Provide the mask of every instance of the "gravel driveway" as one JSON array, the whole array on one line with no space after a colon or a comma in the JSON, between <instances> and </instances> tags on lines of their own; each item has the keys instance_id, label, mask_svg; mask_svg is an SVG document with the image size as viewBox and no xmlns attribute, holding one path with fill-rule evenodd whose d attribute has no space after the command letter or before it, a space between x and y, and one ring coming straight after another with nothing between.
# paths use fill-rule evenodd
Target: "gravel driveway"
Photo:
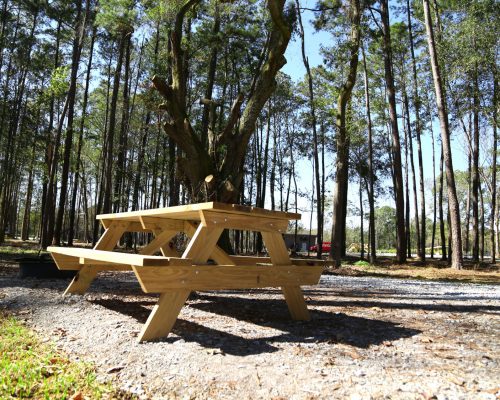
<instances>
[{"instance_id":1,"label":"gravel driveway","mask_svg":"<svg viewBox=\"0 0 500 400\"><path fill-rule=\"evenodd\" d=\"M4 264L0 269L0 308L14 314L75 360L83 359L96 363L100 380L113 380L115 385L146 399L343 399L500 399L500 286L359 277L323 276L318 286L304 288L312 317L310 322L291 321L285 304L278 289L243 291L199 292L183 309L171 335L161 341L138 344L135 339L156 300L155 296L144 295L131 273L106 273L101 275L86 295L61 297L68 280L17 279L15 268Z\"/></svg>"}]
</instances>

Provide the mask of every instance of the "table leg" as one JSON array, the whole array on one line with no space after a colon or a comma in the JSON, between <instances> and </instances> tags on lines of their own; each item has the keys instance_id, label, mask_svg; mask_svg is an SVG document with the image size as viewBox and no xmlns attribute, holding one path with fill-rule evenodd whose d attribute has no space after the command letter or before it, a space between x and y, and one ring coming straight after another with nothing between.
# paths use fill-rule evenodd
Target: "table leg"
<instances>
[{"instance_id":1,"label":"table leg","mask_svg":"<svg viewBox=\"0 0 500 400\"><path fill-rule=\"evenodd\" d=\"M216 244L213 250L209 257L215 261L219 265L235 265L233 260L229 256L228 254L217 245ZM195 235L198 226L192 225L194 224L186 221L186 234L191 238Z\"/></svg>"},{"instance_id":2,"label":"table leg","mask_svg":"<svg viewBox=\"0 0 500 400\"><path fill-rule=\"evenodd\" d=\"M208 227L201 225L199 225L189 241L188 245L181 258L192 258L195 264L205 264L212 254L217 244L219 238L223 231L223 228Z\"/></svg>"},{"instance_id":3,"label":"table leg","mask_svg":"<svg viewBox=\"0 0 500 400\"><path fill-rule=\"evenodd\" d=\"M121 221L112 221L95 246L94 249L99 250L112 250L128 227L130 223ZM84 265L76 275L64 293L64 295L72 293L75 294L84 294L87 290L99 271L98 269L91 265Z\"/></svg>"},{"instance_id":4,"label":"table leg","mask_svg":"<svg viewBox=\"0 0 500 400\"><path fill-rule=\"evenodd\" d=\"M185 303L190 293L190 290L178 290L162 293L157 303L148 318L140 333L138 340L140 342L154 339L168 335L176 321L181 309Z\"/></svg>"},{"instance_id":5,"label":"table leg","mask_svg":"<svg viewBox=\"0 0 500 400\"><path fill-rule=\"evenodd\" d=\"M139 252L140 254L149 255L154 254L159 248L162 252L163 256L168 257L177 257L179 256L175 250L170 248L168 243L177 233L177 231L170 230L166 230L162 231L159 229L154 229L155 237L152 241Z\"/></svg>"},{"instance_id":6,"label":"table leg","mask_svg":"<svg viewBox=\"0 0 500 400\"><path fill-rule=\"evenodd\" d=\"M90 265L84 265L78 272L70 284L65 291L63 295L72 294L84 294L87 290L92 282L95 278L98 272L96 268Z\"/></svg>"},{"instance_id":7,"label":"table leg","mask_svg":"<svg viewBox=\"0 0 500 400\"><path fill-rule=\"evenodd\" d=\"M281 233L277 232L262 232L263 241L266 246L273 265L286 265L291 263L286 246ZM310 320L310 317L304 297L300 286L285 286L281 288L288 306L292 319L297 320Z\"/></svg>"},{"instance_id":8,"label":"table leg","mask_svg":"<svg viewBox=\"0 0 500 400\"><path fill-rule=\"evenodd\" d=\"M293 320L301 320L306 321L310 320L310 317L301 288L298 286L285 286L281 288L289 309L289 311Z\"/></svg>"}]
</instances>

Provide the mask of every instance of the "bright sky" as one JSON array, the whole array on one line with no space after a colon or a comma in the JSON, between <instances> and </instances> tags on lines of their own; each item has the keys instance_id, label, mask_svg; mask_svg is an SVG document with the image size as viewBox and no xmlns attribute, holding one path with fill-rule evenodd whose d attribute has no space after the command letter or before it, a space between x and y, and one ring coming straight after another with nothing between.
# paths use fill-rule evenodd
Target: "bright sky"
<instances>
[{"instance_id":1,"label":"bright sky","mask_svg":"<svg viewBox=\"0 0 500 400\"><path fill-rule=\"evenodd\" d=\"M311 67L319 66L323 61L319 50L322 44L328 44L329 34L325 32L316 32L310 22L313 18L313 12L305 11L302 15L306 37L306 52ZM297 36L288 46L286 54L287 62L282 71L291 76L295 82L302 80L306 72L303 65L300 40ZM424 170L424 178L432 186L432 144L429 132L425 132L422 138L422 147ZM467 157L462 139L460 138L454 140L452 136L452 146L454 169L465 170L467 166ZM312 166L307 159L298 164L299 178L302 188L311 187L308 192L312 192ZM438 142L438 136L440 136L439 121L435 120L433 124L435 142L436 176L439 172L440 146ZM359 186L350 182L349 189L349 199L359 205ZM394 207L393 199L389 198L378 198L376 206L389 205ZM311 217L310 212L302 211L302 223L305 227L309 227ZM311 209L310 200L301 199L298 206L303 210ZM349 218L348 225L359 226L359 218ZM416 141L414 144L415 168L418 168L418 161L416 153ZM329 181L326 189L333 192L333 182ZM312 224L314 230L315 224L315 213L314 212ZM404 131L400 121L400 135ZM326 164L333 165L334 160L329 160ZM427 189L427 194L430 198L432 191ZM431 208L427 207L428 216L430 216ZM411 212L413 215L413 204L411 204ZM386 185L393 185L389 180ZM326 210L329 215L333 210ZM326 231L331 228L325 227Z\"/></svg>"}]
</instances>

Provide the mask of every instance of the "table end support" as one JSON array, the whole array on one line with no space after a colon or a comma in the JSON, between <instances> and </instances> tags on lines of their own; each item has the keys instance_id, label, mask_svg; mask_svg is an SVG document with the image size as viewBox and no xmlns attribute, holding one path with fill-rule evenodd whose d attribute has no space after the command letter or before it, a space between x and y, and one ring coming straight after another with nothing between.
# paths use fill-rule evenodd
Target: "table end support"
<instances>
[{"instance_id":1,"label":"table end support","mask_svg":"<svg viewBox=\"0 0 500 400\"><path fill-rule=\"evenodd\" d=\"M173 327L182 308L189 296L191 290L183 289L162 293L157 303L154 307L139 335L138 341L141 342L167 336Z\"/></svg>"},{"instance_id":2,"label":"table end support","mask_svg":"<svg viewBox=\"0 0 500 400\"><path fill-rule=\"evenodd\" d=\"M289 309L289 311L293 320L306 321L310 321L310 315L300 286L285 286L281 288Z\"/></svg>"},{"instance_id":3,"label":"table end support","mask_svg":"<svg viewBox=\"0 0 500 400\"><path fill-rule=\"evenodd\" d=\"M65 291L63 295L72 294L79 294L83 295L87 290L92 282L95 278L99 270L90 266L84 265L78 272L70 284Z\"/></svg>"}]
</instances>

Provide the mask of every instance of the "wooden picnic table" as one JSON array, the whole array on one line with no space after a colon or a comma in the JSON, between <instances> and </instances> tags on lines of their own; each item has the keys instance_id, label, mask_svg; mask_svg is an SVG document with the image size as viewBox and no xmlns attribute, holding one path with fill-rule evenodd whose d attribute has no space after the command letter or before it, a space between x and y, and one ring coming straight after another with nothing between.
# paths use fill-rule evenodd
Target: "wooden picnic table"
<instances>
[{"instance_id":1,"label":"wooden picnic table","mask_svg":"<svg viewBox=\"0 0 500 400\"><path fill-rule=\"evenodd\" d=\"M48 247L59 269L77 269L78 273L63 294L73 293L84 294L100 270L133 270L144 292L161 294L139 336L139 341L150 340L168 335L191 291L200 290L245 289L267 287L280 287L283 293L293 320L309 320L309 314L300 286L317 284L323 269L321 260L290 259L282 234L286 231L289 221L299 219L301 214L272 211L260 208L211 202L139 211L97 215L105 229L103 234L93 249L56 247ZM224 229L230 229L261 232L269 257L234 256L228 254L216 244ZM155 238L137 254L132 254L113 251L124 232L152 232ZM190 239L181 256L169 243L180 232L184 232ZM154 256L159 250L163 256Z\"/></svg>"}]
</instances>

